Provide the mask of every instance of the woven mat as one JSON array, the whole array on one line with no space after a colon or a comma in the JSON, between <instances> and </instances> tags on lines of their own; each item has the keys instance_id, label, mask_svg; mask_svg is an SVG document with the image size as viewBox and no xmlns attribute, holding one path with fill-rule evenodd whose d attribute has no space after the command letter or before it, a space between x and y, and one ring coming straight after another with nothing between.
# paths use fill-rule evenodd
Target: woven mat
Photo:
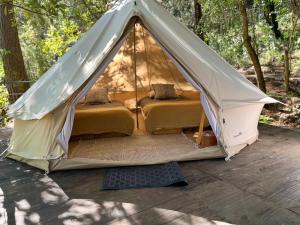
<instances>
[{"instance_id":1,"label":"woven mat","mask_svg":"<svg viewBox=\"0 0 300 225\"><path fill-rule=\"evenodd\" d=\"M71 147L69 158L87 158L114 161L140 161L151 162L158 161L163 158L169 158L173 156L191 153L197 151L193 143L181 134L173 134L169 135L159 135L139 136L104 138L78 141L76 145Z\"/></svg>"}]
</instances>

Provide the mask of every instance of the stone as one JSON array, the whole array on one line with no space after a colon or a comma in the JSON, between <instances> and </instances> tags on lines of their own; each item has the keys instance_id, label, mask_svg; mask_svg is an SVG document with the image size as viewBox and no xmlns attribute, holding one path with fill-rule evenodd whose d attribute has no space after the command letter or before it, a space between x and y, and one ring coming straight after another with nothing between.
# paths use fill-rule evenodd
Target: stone
<instances>
[{"instance_id":1,"label":"stone","mask_svg":"<svg viewBox=\"0 0 300 225\"><path fill-rule=\"evenodd\" d=\"M291 103L294 104L300 103L300 97L291 97Z\"/></svg>"},{"instance_id":2,"label":"stone","mask_svg":"<svg viewBox=\"0 0 300 225\"><path fill-rule=\"evenodd\" d=\"M292 90L298 94L300 95L300 78L290 78L290 86L291 90Z\"/></svg>"}]
</instances>

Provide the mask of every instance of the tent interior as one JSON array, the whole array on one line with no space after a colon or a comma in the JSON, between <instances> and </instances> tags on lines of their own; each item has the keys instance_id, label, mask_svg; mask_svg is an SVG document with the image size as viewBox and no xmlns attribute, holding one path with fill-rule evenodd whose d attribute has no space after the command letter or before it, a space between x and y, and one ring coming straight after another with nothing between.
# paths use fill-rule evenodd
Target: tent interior
<instances>
[{"instance_id":1,"label":"tent interior","mask_svg":"<svg viewBox=\"0 0 300 225\"><path fill-rule=\"evenodd\" d=\"M204 131L211 130L200 101L200 94L184 77L164 51L150 34L141 24L137 23L129 32L122 46L102 75L98 79L88 93L77 105L73 124L72 135L69 142L68 159L80 158L101 160L103 162L110 162L109 165L123 165L148 164L175 160L179 161L221 157L226 157L222 148L215 143L208 147L198 147L199 138L194 135L198 130L198 135L202 135ZM161 94L166 96L157 96Z\"/></svg>"}]
</instances>

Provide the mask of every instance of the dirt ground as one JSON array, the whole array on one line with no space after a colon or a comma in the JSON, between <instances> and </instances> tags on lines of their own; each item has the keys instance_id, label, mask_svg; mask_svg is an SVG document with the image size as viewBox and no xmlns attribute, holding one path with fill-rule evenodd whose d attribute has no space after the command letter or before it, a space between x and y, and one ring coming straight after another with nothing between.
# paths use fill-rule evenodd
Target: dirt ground
<instances>
[{"instance_id":1,"label":"dirt ground","mask_svg":"<svg viewBox=\"0 0 300 225\"><path fill-rule=\"evenodd\" d=\"M267 89L267 94L284 104L274 104L266 105L263 110L262 115L260 121L262 123L274 125L282 127L296 128L300 128L300 94L294 91L290 91L288 94L285 92L283 78L283 66L270 66L266 65L262 67L264 73ZM256 83L256 77L253 66L249 68L242 68L238 71L247 77L251 82ZM300 77L300 72L292 75L292 79L296 79Z\"/></svg>"},{"instance_id":2,"label":"dirt ground","mask_svg":"<svg viewBox=\"0 0 300 225\"><path fill-rule=\"evenodd\" d=\"M261 118L261 122L274 125L283 127L300 128L300 98L296 93L288 94L285 93L282 87L277 87L272 84L272 82L270 82L267 86L271 96L285 104L280 104L266 105L264 109L263 110ZM266 120L268 121L263 121Z\"/></svg>"}]
</instances>

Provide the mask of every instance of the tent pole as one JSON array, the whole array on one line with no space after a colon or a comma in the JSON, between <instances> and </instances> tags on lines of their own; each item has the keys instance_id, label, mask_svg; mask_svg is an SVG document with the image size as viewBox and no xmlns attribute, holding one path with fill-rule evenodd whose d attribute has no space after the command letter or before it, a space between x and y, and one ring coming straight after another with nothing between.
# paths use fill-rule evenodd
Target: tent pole
<instances>
[{"instance_id":1,"label":"tent pole","mask_svg":"<svg viewBox=\"0 0 300 225\"><path fill-rule=\"evenodd\" d=\"M138 110L138 101L137 84L137 77L136 60L136 22L134 25L133 45L134 49L134 68L135 84L135 95L136 105L135 109L136 113L136 117L137 129L139 129L139 125Z\"/></svg>"}]
</instances>

